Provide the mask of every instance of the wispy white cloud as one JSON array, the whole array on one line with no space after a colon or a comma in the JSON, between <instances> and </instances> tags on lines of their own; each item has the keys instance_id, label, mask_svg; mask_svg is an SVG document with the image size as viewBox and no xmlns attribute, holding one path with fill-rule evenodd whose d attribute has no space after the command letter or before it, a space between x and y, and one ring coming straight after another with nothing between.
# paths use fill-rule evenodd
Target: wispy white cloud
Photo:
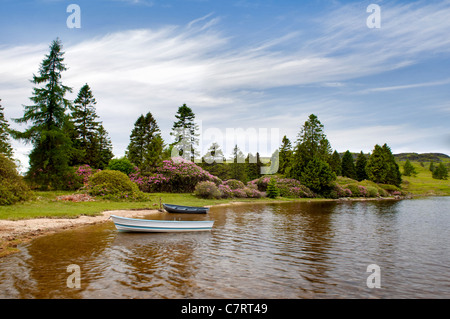
<instances>
[{"instance_id":1,"label":"wispy white cloud","mask_svg":"<svg viewBox=\"0 0 450 319\"><path fill-rule=\"evenodd\" d=\"M113 0L111 1L122 2L127 3L133 5L138 5L151 6L149 7L154 6L154 1L148 0Z\"/></svg>"},{"instance_id":2,"label":"wispy white cloud","mask_svg":"<svg viewBox=\"0 0 450 319\"><path fill-rule=\"evenodd\" d=\"M394 91L399 90L414 89L418 88L429 87L445 85L450 83L450 79L444 79L446 80L427 82L419 83L402 85L383 87L372 88L364 90L358 93L364 93L383 92Z\"/></svg>"}]
</instances>

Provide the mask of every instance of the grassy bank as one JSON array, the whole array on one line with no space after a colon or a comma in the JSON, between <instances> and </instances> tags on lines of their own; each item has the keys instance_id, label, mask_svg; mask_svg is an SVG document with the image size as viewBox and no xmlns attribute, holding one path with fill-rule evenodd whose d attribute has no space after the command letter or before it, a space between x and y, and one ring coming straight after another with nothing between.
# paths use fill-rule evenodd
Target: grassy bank
<instances>
[{"instance_id":1,"label":"grassy bank","mask_svg":"<svg viewBox=\"0 0 450 319\"><path fill-rule=\"evenodd\" d=\"M401 186L403 190L414 195L419 196L450 196L450 180L441 180L433 179L430 171L429 170L429 163L423 163L423 167L419 162L415 161L411 161L411 163L414 167L417 173L417 176L402 176L403 182ZM404 161L399 161L398 163L402 172L403 170ZM443 160L444 164L450 161L446 159Z\"/></svg>"},{"instance_id":2,"label":"grassy bank","mask_svg":"<svg viewBox=\"0 0 450 319\"><path fill-rule=\"evenodd\" d=\"M151 194L150 201L141 202L96 200L91 202L77 202L57 201L56 196L72 194L74 192L36 192L36 196L33 200L9 206L0 206L0 219L8 219L13 220L48 217L53 218L75 218L81 215L95 216L105 211L116 210L147 209L160 209L160 202L192 206L206 206L211 205L224 204L237 201L242 202L256 202L260 203L269 202L274 202L275 200L266 198L258 199L204 199L198 198L191 194L163 193L157 193ZM284 201L293 199L277 199Z\"/></svg>"}]
</instances>

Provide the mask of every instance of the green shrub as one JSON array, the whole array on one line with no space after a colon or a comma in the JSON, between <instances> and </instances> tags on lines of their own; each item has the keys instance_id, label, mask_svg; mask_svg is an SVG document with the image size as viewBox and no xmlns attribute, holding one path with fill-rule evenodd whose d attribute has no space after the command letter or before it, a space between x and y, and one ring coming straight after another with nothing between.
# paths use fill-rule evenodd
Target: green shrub
<instances>
[{"instance_id":1,"label":"green shrub","mask_svg":"<svg viewBox=\"0 0 450 319\"><path fill-rule=\"evenodd\" d=\"M276 183L275 179L272 178L268 184L267 187L267 197L271 198L275 198L279 196L280 194L280 193L276 185Z\"/></svg>"},{"instance_id":2,"label":"green shrub","mask_svg":"<svg viewBox=\"0 0 450 319\"><path fill-rule=\"evenodd\" d=\"M123 157L124 158L110 160L110 161L107 168L109 170L113 170L122 172L128 175L134 171L134 166L127 158Z\"/></svg>"},{"instance_id":3,"label":"green shrub","mask_svg":"<svg viewBox=\"0 0 450 319\"><path fill-rule=\"evenodd\" d=\"M378 189L376 187L370 186L366 186L367 192L367 197L378 197L379 195Z\"/></svg>"},{"instance_id":4,"label":"green shrub","mask_svg":"<svg viewBox=\"0 0 450 319\"><path fill-rule=\"evenodd\" d=\"M88 195L102 197L106 199L115 200L127 199L128 200L148 200L148 196L141 192L136 184L132 182L126 174L122 172L113 170L105 170L96 173L90 177L87 189Z\"/></svg>"},{"instance_id":5,"label":"green shrub","mask_svg":"<svg viewBox=\"0 0 450 319\"><path fill-rule=\"evenodd\" d=\"M0 154L0 205L10 205L20 201L23 201L32 198L32 193L29 188L26 184L23 179L17 172L15 164L9 159L2 154Z\"/></svg>"},{"instance_id":6,"label":"green shrub","mask_svg":"<svg viewBox=\"0 0 450 319\"><path fill-rule=\"evenodd\" d=\"M358 185L354 184L349 184L351 185L347 185L347 189L349 189L351 191L352 197L357 197L361 196L360 191Z\"/></svg>"},{"instance_id":7,"label":"green shrub","mask_svg":"<svg viewBox=\"0 0 450 319\"><path fill-rule=\"evenodd\" d=\"M384 197L389 196L389 193L385 190L378 184L372 181L366 180L364 180L359 183L359 184L367 187L371 187L376 188L378 195L374 196L380 196Z\"/></svg>"},{"instance_id":8,"label":"green shrub","mask_svg":"<svg viewBox=\"0 0 450 319\"><path fill-rule=\"evenodd\" d=\"M215 183L210 181L202 181L204 182L199 182L196 186L194 192L195 195L200 197L203 198L213 199L214 198L219 198L221 197L221 193L219 189Z\"/></svg>"},{"instance_id":9,"label":"green shrub","mask_svg":"<svg viewBox=\"0 0 450 319\"><path fill-rule=\"evenodd\" d=\"M400 192L400 188L397 187L397 186L389 184L377 184L386 191L390 193L395 192Z\"/></svg>"}]
</instances>

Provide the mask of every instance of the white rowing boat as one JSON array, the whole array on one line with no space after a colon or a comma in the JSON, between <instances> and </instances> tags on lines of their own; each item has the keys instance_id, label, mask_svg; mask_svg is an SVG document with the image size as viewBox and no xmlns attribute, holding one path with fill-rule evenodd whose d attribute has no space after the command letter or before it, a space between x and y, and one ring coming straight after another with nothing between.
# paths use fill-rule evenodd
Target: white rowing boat
<instances>
[{"instance_id":1,"label":"white rowing boat","mask_svg":"<svg viewBox=\"0 0 450 319\"><path fill-rule=\"evenodd\" d=\"M208 231L212 229L214 221L187 221L155 220L139 219L123 217L111 215L111 219L112 219L116 227L119 231L140 232L179 232L202 231Z\"/></svg>"}]
</instances>

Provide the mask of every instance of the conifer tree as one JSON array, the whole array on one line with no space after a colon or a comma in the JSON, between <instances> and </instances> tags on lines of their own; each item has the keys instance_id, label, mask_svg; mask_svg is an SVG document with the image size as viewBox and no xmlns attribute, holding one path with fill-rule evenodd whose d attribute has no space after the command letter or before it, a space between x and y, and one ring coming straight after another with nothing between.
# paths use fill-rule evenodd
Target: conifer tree
<instances>
[{"instance_id":1,"label":"conifer tree","mask_svg":"<svg viewBox=\"0 0 450 319\"><path fill-rule=\"evenodd\" d=\"M430 162L429 169L430 172L432 172L436 169L435 168L434 162Z\"/></svg>"},{"instance_id":2,"label":"conifer tree","mask_svg":"<svg viewBox=\"0 0 450 319\"><path fill-rule=\"evenodd\" d=\"M342 160L342 176L347 177L354 179L356 179L356 171L354 163L353 157L349 150L347 150L344 154Z\"/></svg>"},{"instance_id":3,"label":"conifer tree","mask_svg":"<svg viewBox=\"0 0 450 319\"><path fill-rule=\"evenodd\" d=\"M2 105L0 103L0 154L2 154L7 157L7 158L12 159L13 155L13 150L11 146L9 137L10 135L10 130L9 125L4 115L4 109ZM1 98L0 101L1 103Z\"/></svg>"},{"instance_id":4,"label":"conifer tree","mask_svg":"<svg viewBox=\"0 0 450 319\"><path fill-rule=\"evenodd\" d=\"M408 158L404 164L403 169L403 175L406 176L414 176L418 173L417 172L414 167L409 160Z\"/></svg>"},{"instance_id":5,"label":"conifer tree","mask_svg":"<svg viewBox=\"0 0 450 319\"><path fill-rule=\"evenodd\" d=\"M98 128L98 133L95 137L95 141L93 144L95 145L96 149L92 158L95 167L101 169L105 169L110 161L114 156L112 143L106 130L101 123Z\"/></svg>"},{"instance_id":6,"label":"conifer tree","mask_svg":"<svg viewBox=\"0 0 450 319\"><path fill-rule=\"evenodd\" d=\"M218 177L223 180L229 179L229 166L225 163L226 161L225 157L221 148L219 144L214 141L203 157L202 163L198 165L213 175Z\"/></svg>"},{"instance_id":7,"label":"conifer tree","mask_svg":"<svg viewBox=\"0 0 450 319\"><path fill-rule=\"evenodd\" d=\"M331 182L336 179L336 175L334 173L326 162L318 158L315 158L308 163L300 178L301 183L309 188L313 191L317 193L321 193L325 192L331 188Z\"/></svg>"},{"instance_id":8,"label":"conifer tree","mask_svg":"<svg viewBox=\"0 0 450 319\"><path fill-rule=\"evenodd\" d=\"M356 178L358 181L362 181L368 179L367 173L366 171L367 159L365 154L361 151L358 155L355 166L356 170Z\"/></svg>"},{"instance_id":9,"label":"conifer tree","mask_svg":"<svg viewBox=\"0 0 450 319\"><path fill-rule=\"evenodd\" d=\"M225 158L223 152L220 148L219 144L215 142L214 142L209 148L207 152L203 157L203 161L208 165L221 164L225 162Z\"/></svg>"},{"instance_id":10,"label":"conifer tree","mask_svg":"<svg viewBox=\"0 0 450 319\"><path fill-rule=\"evenodd\" d=\"M397 185L399 188L402 182L401 173L399 167L400 166L396 163L395 158L389 146L385 143L382 147L384 153L385 159L388 165L388 171L386 183L388 184Z\"/></svg>"},{"instance_id":11,"label":"conifer tree","mask_svg":"<svg viewBox=\"0 0 450 319\"><path fill-rule=\"evenodd\" d=\"M127 151L127 156L130 161L136 165L143 171L151 171L162 161L163 141L158 125L150 111L145 116L141 115L136 121L130 137L130 142Z\"/></svg>"},{"instance_id":12,"label":"conifer tree","mask_svg":"<svg viewBox=\"0 0 450 319\"><path fill-rule=\"evenodd\" d=\"M284 174L288 175L291 164L293 154L292 147L290 140L288 139L286 135L285 135L282 140L282 144L279 149L279 167L278 171L280 174Z\"/></svg>"},{"instance_id":13,"label":"conifer tree","mask_svg":"<svg viewBox=\"0 0 450 319\"><path fill-rule=\"evenodd\" d=\"M71 165L87 164L93 167L100 168L104 168L106 163L113 157L111 144L102 123L98 121L99 117L96 113L96 101L88 84L85 84L80 90L77 97L74 101L74 103L70 118L71 125L68 130L73 142L73 148L72 152Z\"/></svg>"},{"instance_id":14,"label":"conifer tree","mask_svg":"<svg viewBox=\"0 0 450 319\"><path fill-rule=\"evenodd\" d=\"M172 152L172 156L180 156L187 160L194 161L196 156L199 156L198 150L196 149L199 143L197 129L198 131L198 126L195 122L195 115L191 108L184 104L178 109L176 116L177 121L173 125L171 134L175 140L171 145L173 147Z\"/></svg>"},{"instance_id":15,"label":"conifer tree","mask_svg":"<svg viewBox=\"0 0 450 319\"><path fill-rule=\"evenodd\" d=\"M246 182L247 178L247 176L245 166L245 159L244 155L237 145L234 146L233 153L232 162L228 165L230 165L230 176L232 179L236 179L241 181Z\"/></svg>"},{"instance_id":16,"label":"conifer tree","mask_svg":"<svg viewBox=\"0 0 450 319\"><path fill-rule=\"evenodd\" d=\"M339 154L336 149L331 156L329 161L329 165L331 169L336 175L337 176L342 176L342 171L341 164L342 166L340 154Z\"/></svg>"},{"instance_id":17,"label":"conifer tree","mask_svg":"<svg viewBox=\"0 0 450 319\"><path fill-rule=\"evenodd\" d=\"M330 158L331 152L330 144L323 130L324 127L315 114L311 114L303 126L299 134L293 158L293 164L291 167L289 175L294 178L300 179L310 161L314 160L318 160L321 162L319 167L322 167L322 162L328 166L328 162ZM320 162L316 161L314 163L318 164Z\"/></svg>"},{"instance_id":18,"label":"conifer tree","mask_svg":"<svg viewBox=\"0 0 450 319\"><path fill-rule=\"evenodd\" d=\"M30 154L30 166L27 176L32 180L38 184L44 189L53 188L62 188L65 184L65 177L69 170L69 157L71 146L71 141L66 135L63 130L64 123L67 121L66 111L71 105L70 101L65 98L66 94L73 89L62 84L61 79L62 72L66 70L66 66L63 63L64 59L60 39L55 39L50 46L50 52L41 63L38 75L33 75L32 83L38 86L33 89L33 96L29 99L34 103L31 105L24 106L24 117L14 120L18 123L32 123L24 132L13 131L14 138L22 139L32 144L33 148Z\"/></svg>"},{"instance_id":19,"label":"conifer tree","mask_svg":"<svg viewBox=\"0 0 450 319\"><path fill-rule=\"evenodd\" d=\"M401 182L401 175L398 164L395 161L395 159L389 147L385 143L382 147L377 144L374 149L368 160L366 168L367 174L369 179L377 183L391 184L393 185L400 186Z\"/></svg>"},{"instance_id":20,"label":"conifer tree","mask_svg":"<svg viewBox=\"0 0 450 319\"><path fill-rule=\"evenodd\" d=\"M446 180L448 177L448 171L444 164L442 162L433 170L432 175L432 177L435 179L439 179Z\"/></svg>"},{"instance_id":21,"label":"conifer tree","mask_svg":"<svg viewBox=\"0 0 450 319\"><path fill-rule=\"evenodd\" d=\"M368 160L366 168L369 179L374 182L379 183L383 183L386 181L387 171L387 166L381 146L377 144L371 154Z\"/></svg>"},{"instance_id":22,"label":"conifer tree","mask_svg":"<svg viewBox=\"0 0 450 319\"><path fill-rule=\"evenodd\" d=\"M276 185L276 182L274 178L271 178L267 186L266 194L267 192L267 197L271 198L275 198L279 196L280 194L279 190Z\"/></svg>"},{"instance_id":23,"label":"conifer tree","mask_svg":"<svg viewBox=\"0 0 450 319\"><path fill-rule=\"evenodd\" d=\"M248 180L253 180L258 178L261 177L261 167L264 165L261 161L259 152L258 152L254 155L250 153L248 154L245 160L245 169L246 175Z\"/></svg>"}]
</instances>

